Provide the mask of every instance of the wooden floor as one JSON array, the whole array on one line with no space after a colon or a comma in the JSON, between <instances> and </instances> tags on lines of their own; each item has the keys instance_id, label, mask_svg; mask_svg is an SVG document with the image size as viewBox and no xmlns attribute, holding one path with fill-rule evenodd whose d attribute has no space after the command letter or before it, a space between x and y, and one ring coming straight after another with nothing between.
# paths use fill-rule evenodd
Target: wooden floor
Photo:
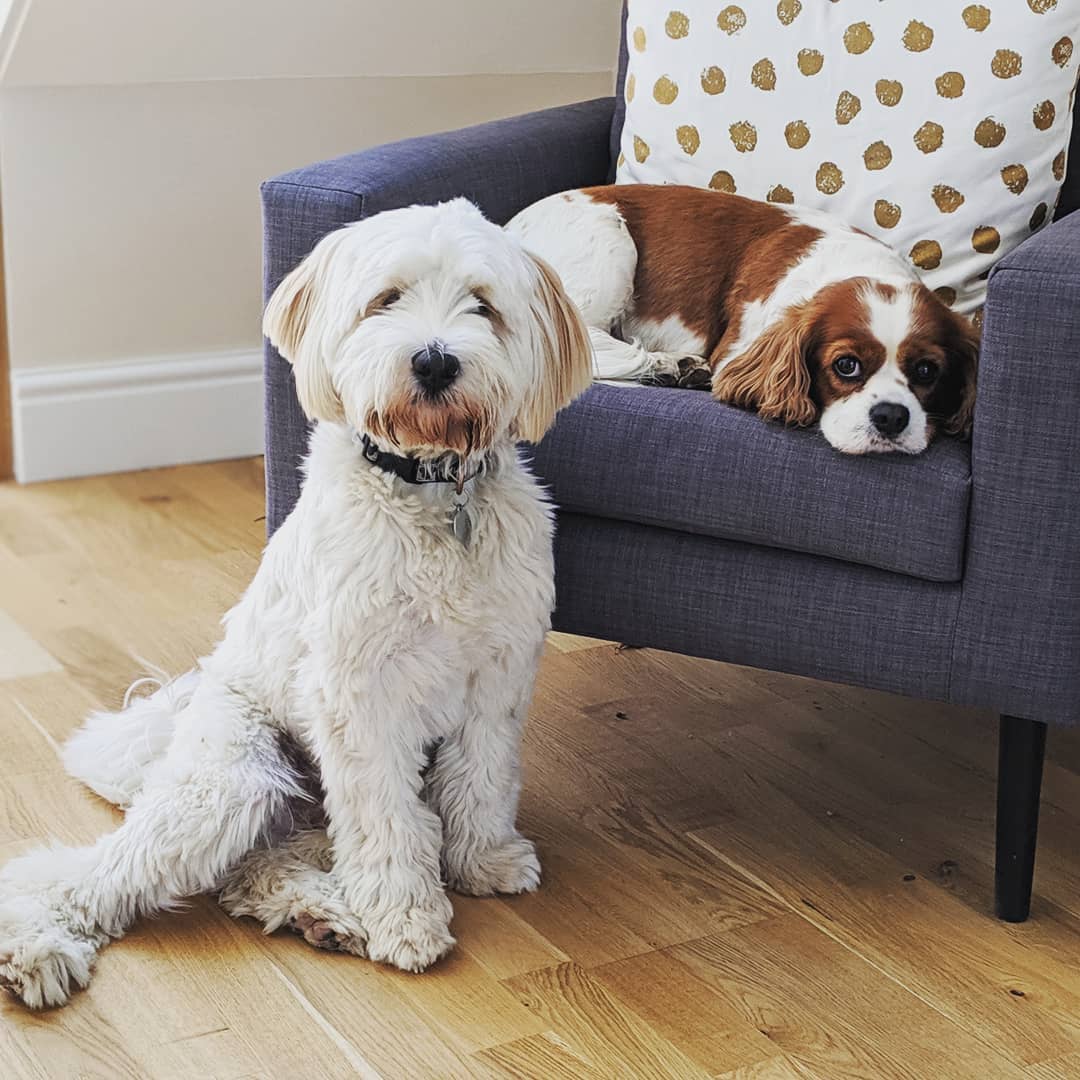
<instances>
[{"instance_id":1,"label":"wooden floor","mask_svg":"<svg viewBox=\"0 0 1080 1080\"><path fill-rule=\"evenodd\" d=\"M92 986L64 1010L33 1016L7 1000L0 1007L0 1077L154 1078L527 1077L952 1078L1058 1080L1080 1077L1080 738L1051 732L1034 916L1025 926L1000 925L990 914L995 745L992 717L821 683L553 635L531 717L521 823L539 841L546 877L537 895L504 900L455 899L457 951L422 977L400 974L353 958L316 953L290 935L264 937L253 924L231 921L208 900L141 925L103 953ZM116 823L118 815L63 776L56 747L90 706L113 705L147 665L182 670L216 639L219 617L252 576L263 536L260 464L238 462L0 490L0 860L47 836L86 842Z\"/></svg>"}]
</instances>

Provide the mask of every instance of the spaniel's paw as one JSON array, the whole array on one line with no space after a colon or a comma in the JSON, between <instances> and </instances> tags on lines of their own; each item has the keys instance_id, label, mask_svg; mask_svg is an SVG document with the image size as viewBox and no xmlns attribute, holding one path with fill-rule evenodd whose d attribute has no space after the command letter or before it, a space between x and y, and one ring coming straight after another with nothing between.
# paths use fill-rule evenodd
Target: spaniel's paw
<instances>
[{"instance_id":1,"label":"spaniel's paw","mask_svg":"<svg viewBox=\"0 0 1080 1080\"><path fill-rule=\"evenodd\" d=\"M93 942L73 933L61 923L43 902L32 896L16 896L6 899L0 907L0 986L18 998L30 1008L39 1009L64 1004L75 990L88 985L97 949Z\"/></svg>"},{"instance_id":2,"label":"spaniel's paw","mask_svg":"<svg viewBox=\"0 0 1080 1080\"><path fill-rule=\"evenodd\" d=\"M474 854L460 865L447 867L447 871L450 887L459 892L476 896L486 896L496 894L515 894L534 891L540 885L541 869L533 842L522 836L516 835L505 843Z\"/></svg>"},{"instance_id":3,"label":"spaniel's paw","mask_svg":"<svg viewBox=\"0 0 1080 1080\"><path fill-rule=\"evenodd\" d=\"M703 390L710 390L712 382L712 373L708 363L704 358L696 356L689 356L681 359L678 364L678 373L677 386L684 389Z\"/></svg>"},{"instance_id":4,"label":"spaniel's paw","mask_svg":"<svg viewBox=\"0 0 1080 1080\"><path fill-rule=\"evenodd\" d=\"M421 972L448 953L456 942L449 929L452 910L449 900L444 894L440 893L427 905L416 905L393 912L374 921L366 920L369 932L367 947L369 958L411 972Z\"/></svg>"}]
</instances>

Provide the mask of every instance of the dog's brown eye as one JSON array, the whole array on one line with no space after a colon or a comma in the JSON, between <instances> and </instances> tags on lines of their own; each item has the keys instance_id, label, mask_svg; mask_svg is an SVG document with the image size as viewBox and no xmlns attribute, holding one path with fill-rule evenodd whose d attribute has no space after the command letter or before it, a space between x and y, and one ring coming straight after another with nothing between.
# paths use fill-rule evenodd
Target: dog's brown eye
<instances>
[{"instance_id":1,"label":"dog's brown eye","mask_svg":"<svg viewBox=\"0 0 1080 1080\"><path fill-rule=\"evenodd\" d=\"M862 368L860 361L856 358L852 356L842 356L833 362L833 368L840 377L847 379L856 378L861 374Z\"/></svg>"},{"instance_id":2,"label":"dog's brown eye","mask_svg":"<svg viewBox=\"0 0 1080 1080\"><path fill-rule=\"evenodd\" d=\"M932 382L937 378L939 368L934 362L927 360L922 360L917 363L914 368L913 375L914 381L921 384L928 384Z\"/></svg>"},{"instance_id":3,"label":"dog's brown eye","mask_svg":"<svg viewBox=\"0 0 1080 1080\"><path fill-rule=\"evenodd\" d=\"M478 299L474 308L474 313L489 319L495 316L495 311L484 301Z\"/></svg>"},{"instance_id":4,"label":"dog's brown eye","mask_svg":"<svg viewBox=\"0 0 1080 1080\"><path fill-rule=\"evenodd\" d=\"M402 296L401 290L395 289L390 289L379 296L377 303L377 307L386 308L392 306L400 300Z\"/></svg>"}]
</instances>

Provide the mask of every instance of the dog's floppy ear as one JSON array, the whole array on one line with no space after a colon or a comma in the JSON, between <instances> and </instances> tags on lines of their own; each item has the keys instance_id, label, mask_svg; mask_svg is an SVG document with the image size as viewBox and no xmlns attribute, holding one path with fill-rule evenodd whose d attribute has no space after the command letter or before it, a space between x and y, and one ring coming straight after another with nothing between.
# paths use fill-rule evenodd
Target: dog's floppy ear
<instances>
[{"instance_id":1,"label":"dog's floppy ear","mask_svg":"<svg viewBox=\"0 0 1080 1080\"><path fill-rule=\"evenodd\" d=\"M537 443L551 426L557 412L585 390L592 382L592 350L588 334L577 308L568 297L556 272L542 258L529 254L537 269L537 283L531 303L531 316L535 327L534 346L539 352L538 374L517 419L516 433L520 439Z\"/></svg>"},{"instance_id":2,"label":"dog's floppy ear","mask_svg":"<svg viewBox=\"0 0 1080 1080\"><path fill-rule=\"evenodd\" d=\"M292 364L298 400L306 416L311 420L322 419L336 421L344 419L341 401L333 386L319 337L312 326L318 315L320 289L324 283L328 261L336 246L323 239L304 260L285 277L275 290L266 306L263 319L263 332L284 358Z\"/></svg>"},{"instance_id":3,"label":"dog's floppy ear","mask_svg":"<svg viewBox=\"0 0 1080 1080\"><path fill-rule=\"evenodd\" d=\"M954 407L943 423L943 430L949 434L969 437L971 433L976 399L976 376L980 339L979 331L965 318L951 311L947 313L952 325L946 340L946 349L949 359L948 381L953 388L954 396L951 403Z\"/></svg>"},{"instance_id":4,"label":"dog's floppy ear","mask_svg":"<svg viewBox=\"0 0 1080 1080\"><path fill-rule=\"evenodd\" d=\"M813 326L807 305L799 305L788 310L785 316L764 332L740 355L733 358L713 377L713 395L720 401L755 410L764 418L798 426L807 426L815 422L819 411L810 397L811 378L806 357Z\"/></svg>"}]
</instances>

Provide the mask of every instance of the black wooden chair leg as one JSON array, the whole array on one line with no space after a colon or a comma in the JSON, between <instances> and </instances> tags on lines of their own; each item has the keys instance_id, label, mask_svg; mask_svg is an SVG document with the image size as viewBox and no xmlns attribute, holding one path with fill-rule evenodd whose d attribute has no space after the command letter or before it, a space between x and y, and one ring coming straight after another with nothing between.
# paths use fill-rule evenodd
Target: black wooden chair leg
<instances>
[{"instance_id":1,"label":"black wooden chair leg","mask_svg":"<svg viewBox=\"0 0 1080 1080\"><path fill-rule=\"evenodd\" d=\"M995 907L998 917L1009 922L1023 922L1028 918L1032 890L1043 765L1047 727L1045 723L1004 715L1000 719L997 801L995 888Z\"/></svg>"}]
</instances>

